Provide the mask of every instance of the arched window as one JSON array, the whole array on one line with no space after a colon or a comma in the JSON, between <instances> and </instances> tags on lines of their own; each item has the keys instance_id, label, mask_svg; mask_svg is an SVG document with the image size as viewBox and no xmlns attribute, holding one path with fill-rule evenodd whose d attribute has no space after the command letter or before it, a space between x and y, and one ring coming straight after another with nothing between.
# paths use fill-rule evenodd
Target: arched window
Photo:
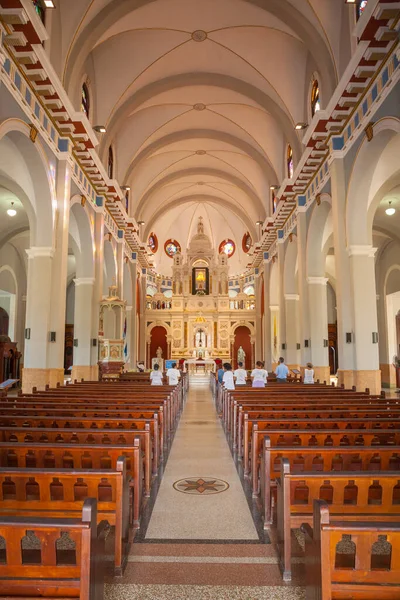
<instances>
[{"instance_id":1,"label":"arched window","mask_svg":"<svg viewBox=\"0 0 400 600\"><path fill-rule=\"evenodd\" d=\"M252 246L252 240L251 236L249 232L246 232L243 237L242 244L242 248L245 253L248 253L250 250Z\"/></svg>"},{"instance_id":2,"label":"arched window","mask_svg":"<svg viewBox=\"0 0 400 600\"><path fill-rule=\"evenodd\" d=\"M290 180L293 177L294 171L293 150L290 144L288 144L287 149L287 175Z\"/></svg>"},{"instance_id":3,"label":"arched window","mask_svg":"<svg viewBox=\"0 0 400 600\"><path fill-rule=\"evenodd\" d=\"M177 252L181 252L181 248L180 244L176 240L170 239L165 242L164 249L166 253L169 257L173 258L174 256Z\"/></svg>"},{"instance_id":4,"label":"arched window","mask_svg":"<svg viewBox=\"0 0 400 600\"><path fill-rule=\"evenodd\" d=\"M227 239L220 243L219 250L220 255L222 253L226 254L228 258L232 256L234 254L235 250L236 249L235 244L232 240L228 239Z\"/></svg>"},{"instance_id":5,"label":"arched window","mask_svg":"<svg viewBox=\"0 0 400 600\"><path fill-rule=\"evenodd\" d=\"M156 253L158 249L158 241L157 237L155 233L151 233L148 239L148 245L151 251L151 252Z\"/></svg>"},{"instance_id":6,"label":"arched window","mask_svg":"<svg viewBox=\"0 0 400 600\"><path fill-rule=\"evenodd\" d=\"M45 9L43 5L42 0L32 0L36 12L40 18L44 25L45 19Z\"/></svg>"},{"instance_id":7,"label":"arched window","mask_svg":"<svg viewBox=\"0 0 400 600\"><path fill-rule=\"evenodd\" d=\"M108 176L111 180L113 178L114 170L114 160L112 147L110 145L108 153L108 165L107 170Z\"/></svg>"},{"instance_id":8,"label":"arched window","mask_svg":"<svg viewBox=\"0 0 400 600\"><path fill-rule=\"evenodd\" d=\"M321 109L320 98L320 92L318 80L315 79L313 82L311 94L311 108L312 118L315 114L315 113Z\"/></svg>"},{"instance_id":9,"label":"arched window","mask_svg":"<svg viewBox=\"0 0 400 600\"><path fill-rule=\"evenodd\" d=\"M87 117L88 118L89 118L90 106L90 99L88 87L86 83L83 83L81 93L81 108L82 112L84 112Z\"/></svg>"},{"instance_id":10,"label":"arched window","mask_svg":"<svg viewBox=\"0 0 400 600\"><path fill-rule=\"evenodd\" d=\"M357 20L359 19L366 8L368 3L368 0L358 0L357 3L356 9L357 11Z\"/></svg>"}]
</instances>

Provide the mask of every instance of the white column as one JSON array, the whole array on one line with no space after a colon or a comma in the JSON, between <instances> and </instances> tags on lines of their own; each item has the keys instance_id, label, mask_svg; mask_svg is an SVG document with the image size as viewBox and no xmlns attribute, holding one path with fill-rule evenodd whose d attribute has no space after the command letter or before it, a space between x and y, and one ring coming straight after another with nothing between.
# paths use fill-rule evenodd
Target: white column
<instances>
[{"instance_id":1,"label":"white column","mask_svg":"<svg viewBox=\"0 0 400 600\"><path fill-rule=\"evenodd\" d=\"M332 206L334 249L335 255L336 289L338 348L339 376L339 383L343 382L347 385L346 372L351 372L355 369L354 352L354 343L346 341L346 334L354 334L354 329L351 290L350 264L346 244L346 178L343 160L338 158L333 160L331 168ZM347 383L352 384L352 374ZM344 372L341 377L340 371Z\"/></svg>"},{"instance_id":2,"label":"white column","mask_svg":"<svg viewBox=\"0 0 400 600\"><path fill-rule=\"evenodd\" d=\"M93 300L95 279L90 277L86 278L78 278L74 279L75 287L75 302L74 325L74 339L78 339L78 346L74 346L74 366L87 367L91 367L92 341L92 327L94 304Z\"/></svg>"},{"instance_id":3,"label":"white column","mask_svg":"<svg viewBox=\"0 0 400 600\"><path fill-rule=\"evenodd\" d=\"M94 281L92 301L91 324L91 338L96 341L96 345L91 344L91 355L92 379L97 379L98 375L98 347L99 325L99 305L102 298L103 292L104 264L104 213L100 212L95 214L94 231L95 250L94 257Z\"/></svg>"},{"instance_id":4,"label":"white column","mask_svg":"<svg viewBox=\"0 0 400 600\"><path fill-rule=\"evenodd\" d=\"M295 294L285 294L286 327L286 350L284 354L288 365L299 365L300 355L300 351L297 347L299 334L299 317L298 313L299 305L299 295Z\"/></svg>"},{"instance_id":5,"label":"white column","mask_svg":"<svg viewBox=\"0 0 400 600\"><path fill-rule=\"evenodd\" d=\"M349 251L352 287L352 295L354 311L354 337L356 370L379 370L379 346L377 341L373 342L373 333L378 333L376 295L375 272L374 256L376 249L371 246L350 246Z\"/></svg>"},{"instance_id":6,"label":"white column","mask_svg":"<svg viewBox=\"0 0 400 600\"><path fill-rule=\"evenodd\" d=\"M140 305L139 328L139 361L146 361L146 351L147 347L146 342L146 288L147 280L146 269L142 269L141 280ZM146 365L148 367L152 365Z\"/></svg>"},{"instance_id":7,"label":"white column","mask_svg":"<svg viewBox=\"0 0 400 600\"><path fill-rule=\"evenodd\" d=\"M327 295L327 285L328 279L323 277L308 277L308 287L309 305L310 311L309 315L311 338L311 361L315 367L329 367L329 347L324 345L324 340L328 341L328 318Z\"/></svg>"},{"instance_id":8,"label":"white column","mask_svg":"<svg viewBox=\"0 0 400 600\"><path fill-rule=\"evenodd\" d=\"M51 305L51 294L52 262L54 254L54 250L49 247L33 247L26 251L28 256L28 272L26 318L26 326L28 337L25 342L24 369L46 369L49 343Z\"/></svg>"},{"instance_id":9,"label":"white column","mask_svg":"<svg viewBox=\"0 0 400 600\"><path fill-rule=\"evenodd\" d=\"M286 310L285 305L284 282L284 272L285 250L283 243L278 243L277 247L278 251L278 270L279 292L279 345L277 350L278 358L282 356L286 358L286 351L281 348L284 343L286 346Z\"/></svg>"},{"instance_id":10,"label":"white column","mask_svg":"<svg viewBox=\"0 0 400 600\"><path fill-rule=\"evenodd\" d=\"M297 236L298 252L297 256L299 303L299 342L301 345L301 352L300 359L303 366L307 364L310 360L311 353L310 348L305 345L306 340L310 340L310 323L309 300L309 290L307 282L306 255L307 243L307 230L306 213L301 211L301 207L299 207L297 217Z\"/></svg>"},{"instance_id":11,"label":"white column","mask_svg":"<svg viewBox=\"0 0 400 600\"><path fill-rule=\"evenodd\" d=\"M137 264L136 253L134 258L130 265L132 285L133 286L132 295L132 309L130 315L128 315L128 321L130 321L130 361L129 361L131 369L135 368L138 360L137 353L137 342L139 333L137 327Z\"/></svg>"},{"instance_id":12,"label":"white column","mask_svg":"<svg viewBox=\"0 0 400 600\"><path fill-rule=\"evenodd\" d=\"M123 299L124 289L124 242L122 238L117 244L116 251L117 271L116 275L117 281L117 287L120 300Z\"/></svg>"},{"instance_id":13,"label":"white column","mask_svg":"<svg viewBox=\"0 0 400 600\"><path fill-rule=\"evenodd\" d=\"M263 329L264 343L264 359L267 371L271 371L272 367L272 350L271 327L271 316L269 292L270 286L270 263L265 260L264 263L264 325Z\"/></svg>"},{"instance_id":14,"label":"white column","mask_svg":"<svg viewBox=\"0 0 400 600\"><path fill-rule=\"evenodd\" d=\"M262 321L260 300L261 298L261 276L259 272L255 277L255 298L257 299L255 309L255 331L256 331L254 343L255 355L255 360L263 360L262 351L262 338L263 334L262 329Z\"/></svg>"},{"instance_id":15,"label":"white column","mask_svg":"<svg viewBox=\"0 0 400 600\"><path fill-rule=\"evenodd\" d=\"M272 355L271 359L273 363L277 362L280 355L279 350L281 342L280 342L279 319L279 306L275 305L269 305L271 320L270 319L271 326L271 351ZM274 323L276 323L276 347L275 344L275 336L274 331L275 333Z\"/></svg>"}]
</instances>

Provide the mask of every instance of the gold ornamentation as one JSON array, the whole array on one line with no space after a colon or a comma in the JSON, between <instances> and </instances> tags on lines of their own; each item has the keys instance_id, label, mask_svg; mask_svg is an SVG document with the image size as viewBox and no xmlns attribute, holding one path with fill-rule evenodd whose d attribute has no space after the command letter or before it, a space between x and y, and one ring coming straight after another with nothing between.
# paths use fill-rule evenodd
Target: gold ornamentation
<instances>
[{"instance_id":1,"label":"gold ornamentation","mask_svg":"<svg viewBox=\"0 0 400 600\"><path fill-rule=\"evenodd\" d=\"M30 140L34 143L35 143L37 138L38 132L37 128L33 125L31 123L30 128Z\"/></svg>"}]
</instances>

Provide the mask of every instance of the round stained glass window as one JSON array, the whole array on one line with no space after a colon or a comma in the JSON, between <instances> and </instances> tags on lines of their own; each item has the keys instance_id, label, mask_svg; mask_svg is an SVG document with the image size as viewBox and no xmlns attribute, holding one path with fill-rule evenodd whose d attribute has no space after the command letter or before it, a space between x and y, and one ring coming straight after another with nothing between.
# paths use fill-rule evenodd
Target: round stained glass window
<instances>
[{"instance_id":1,"label":"round stained glass window","mask_svg":"<svg viewBox=\"0 0 400 600\"><path fill-rule=\"evenodd\" d=\"M219 253L225 253L228 257L228 258L232 256L234 254L235 250L236 249L235 244L232 240L228 239L227 239L222 242L221 243L219 247Z\"/></svg>"},{"instance_id":2,"label":"round stained glass window","mask_svg":"<svg viewBox=\"0 0 400 600\"><path fill-rule=\"evenodd\" d=\"M242 242L242 248L245 253L248 253L250 250L252 246L252 240L251 236L249 232L248 232L244 234Z\"/></svg>"},{"instance_id":3,"label":"round stained glass window","mask_svg":"<svg viewBox=\"0 0 400 600\"><path fill-rule=\"evenodd\" d=\"M157 236L153 233L151 233L148 239L148 245L151 252L156 253L158 249L158 241Z\"/></svg>"},{"instance_id":4,"label":"round stained glass window","mask_svg":"<svg viewBox=\"0 0 400 600\"><path fill-rule=\"evenodd\" d=\"M175 240L170 239L169 241L168 239L164 246L164 249L167 255L172 258L176 253L181 252L181 247L179 243Z\"/></svg>"}]
</instances>

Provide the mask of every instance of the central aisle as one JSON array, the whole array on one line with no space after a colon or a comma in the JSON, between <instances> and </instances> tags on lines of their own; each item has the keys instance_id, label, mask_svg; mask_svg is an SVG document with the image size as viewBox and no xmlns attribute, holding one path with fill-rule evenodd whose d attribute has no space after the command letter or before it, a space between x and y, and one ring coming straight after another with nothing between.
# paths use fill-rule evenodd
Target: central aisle
<instances>
[{"instance_id":1,"label":"central aisle","mask_svg":"<svg viewBox=\"0 0 400 600\"><path fill-rule=\"evenodd\" d=\"M188 397L168 460L146 535L146 539L182 540L259 540L236 468L215 409L207 377L191 377Z\"/></svg>"}]
</instances>

